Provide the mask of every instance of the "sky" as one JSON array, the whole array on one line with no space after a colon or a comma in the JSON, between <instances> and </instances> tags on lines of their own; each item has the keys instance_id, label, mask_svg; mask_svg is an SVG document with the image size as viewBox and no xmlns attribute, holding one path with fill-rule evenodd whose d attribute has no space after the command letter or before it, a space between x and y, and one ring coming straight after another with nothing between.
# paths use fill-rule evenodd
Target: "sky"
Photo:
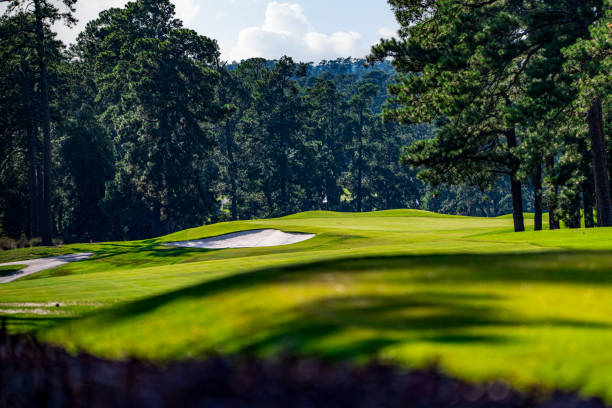
<instances>
[{"instance_id":1,"label":"sky","mask_svg":"<svg viewBox=\"0 0 612 408\"><path fill-rule=\"evenodd\" d=\"M218 41L224 59L231 61L255 57L278 59L285 54L297 60L318 62L323 59L332 59L340 57L364 57L380 38L393 36L398 27L387 0L172 0L176 7L177 17L183 20L185 26ZM61 25L56 28L61 39L67 43L73 42L88 21L95 18L101 10L112 7L122 7L127 0L80 0L77 4L78 25L73 30Z\"/></svg>"}]
</instances>

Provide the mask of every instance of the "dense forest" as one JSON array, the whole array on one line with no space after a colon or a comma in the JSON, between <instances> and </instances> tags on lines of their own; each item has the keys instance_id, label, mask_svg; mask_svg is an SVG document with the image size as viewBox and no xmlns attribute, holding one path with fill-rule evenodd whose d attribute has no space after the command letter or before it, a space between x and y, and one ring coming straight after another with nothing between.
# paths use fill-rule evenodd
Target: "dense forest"
<instances>
[{"instance_id":1,"label":"dense forest","mask_svg":"<svg viewBox=\"0 0 612 408\"><path fill-rule=\"evenodd\" d=\"M524 231L522 186L530 184L534 191L535 229L542 229L542 209L548 207L550 229L559 228L559 218L572 228L581 228L583 213L585 227L594 227L594 211L598 226L612 226L612 201L610 193L610 135L612 127L612 3L608 0L534 0L450 1L388 0L402 26L398 38L383 41L374 48L369 61L392 59L393 65L403 76L401 82L390 86L392 107L385 112L384 119L407 123L431 123L436 127L435 137L412 143L403 157L404 162L421 169L420 177L433 185L443 184L489 186L503 178L507 180L512 197L515 231Z\"/></svg>"},{"instance_id":2,"label":"dense forest","mask_svg":"<svg viewBox=\"0 0 612 408\"><path fill-rule=\"evenodd\" d=\"M516 230L523 230L522 211L535 211L541 227L541 213L549 208L552 229L562 220L571 227L579 227L583 208L587 227L594 225L593 208L599 225L612 225L606 134L612 129L609 66L610 26L603 1L473 2L439 2L439 8L424 7L421 1L390 1L403 27L399 38L380 42L367 61L349 58L307 64L285 57L272 61L257 58L233 63L223 61L216 41L183 27L169 0L139 0L105 11L89 24L70 47L58 41L52 29L55 22L72 23L75 0L35 0L32 8L23 8L23 1L11 0L0 24L0 235L25 240L39 236L46 245L55 237L67 242L146 238L211 222L285 215L305 210L366 211L399 208L416 208L462 215L493 216L514 212Z\"/></svg>"}]
</instances>

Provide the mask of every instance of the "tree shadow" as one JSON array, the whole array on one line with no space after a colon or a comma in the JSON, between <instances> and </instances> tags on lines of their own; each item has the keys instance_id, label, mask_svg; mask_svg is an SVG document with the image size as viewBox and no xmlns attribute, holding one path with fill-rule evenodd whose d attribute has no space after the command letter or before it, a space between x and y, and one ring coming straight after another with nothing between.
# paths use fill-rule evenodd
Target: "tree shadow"
<instances>
[{"instance_id":1,"label":"tree shadow","mask_svg":"<svg viewBox=\"0 0 612 408\"><path fill-rule=\"evenodd\" d=\"M4 320L9 332L22 333L35 332L39 330L54 326L58 324L66 323L75 320L75 317L69 316L62 316L42 315L34 317L28 316L28 317L8 315L1 315L0 318Z\"/></svg>"},{"instance_id":2,"label":"tree shadow","mask_svg":"<svg viewBox=\"0 0 612 408\"><path fill-rule=\"evenodd\" d=\"M30 275L22 279L33 280L65 276L81 273L89 273L103 271L113 268L132 268L178 264L185 264L213 260L219 260L276 254L307 252L331 245L336 246L343 244L346 240L367 240L367 238L354 235L344 235L325 233L317 235L324 240L313 239L292 245L252 248L212 249L168 246L158 238L149 240L120 243L98 243L95 250L89 247L83 247L79 250L94 252L93 256L78 265L71 264ZM95 263L108 265L109 268L102 269L95 267L91 270L82 267L84 263Z\"/></svg>"},{"instance_id":3,"label":"tree shadow","mask_svg":"<svg viewBox=\"0 0 612 408\"><path fill-rule=\"evenodd\" d=\"M500 299L492 296L488 305L471 304L468 296L461 294L457 297L448 293L430 293L405 296L389 295L345 296L334 296L316 300L275 316L279 323L266 324L256 321L252 323L253 337L241 351L248 354L275 353L301 353L316 349L316 354L327 358L354 359L376 356L386 347L397 343L476 344L500 345L522 341L516 336L478 333L480 328L553 327L590 329L611 329L612 325L604 323L551 317L547 318L527 318L513 314L496 304ZM345 331L368 333L367 338L354 340L349 338L328 344L320 342ZM258 331L262 326L266 329Z\"/></svg>"},{"instance_id":4,"label":"tree shadow","mask_svg":"<svg viewBox=\"0 0 612 408\"><path fill-rule=\"evenodd\" d=\"M249 338L241 341L243 353L259 353L306 352L324 340L349 330L369 333L367 338L351 340L317 349L319 355L334 358L356 358L375 355L383 349L398 342L426 342L440 344L465 344L478 343L501 344L520 339L512 337L479 333L479 329L517 327L564 327L586 329L611 329L610 325L593 321L564 319L555 317L531 318L517 315L502 306L507 298L482 292L422 290L403 294L366 293L356 296L334 295L303 303L293 309L257 316L249 320ZM382 279L377 273L384 273L384 284L402 284L447 283L451 289L453 283L478 283L516 282L587 283L609 285L612 281L612 252L559 253L559 252L539 254L409 256L353 258L258 270L221 278L116 307L97 315L96 322L100 327L149 313L172 302L189 298L204 299L216 294L261 287L273 283L307 283L334 274L369 274L359 279Z\"/></svg>"},{"instance_id":5,"label":"tree shadow","mask_svg":"<svg viewBox=\"0 0 612 408\"><path fill-rule=\"evenodd\" d=\"M598 284L612 284L612 251L551 251L550 252L524 253L468 254L404 255L376 257L357 257L333 260L295 266L287 269L292 271L307 270L323 270L336 273L356 273L378 271L400 271L393 277L399 282L408 280L412 282L459 282L463 283L478 282L571 283Z\"/></svg>"},{"instance_id":6,"label":"tree shadow","mask_svg":"<svg viewBox=\"0 0 612 408\"><path fill-rule=\"evenodd\" d=\"M237 290L277 281L296 281L312 279L319 275L334 273L360 274L382 271L391 273L385 277L385 283L400 283L404 282L427 283L459 282L463 283L498 282L535 282L612 284L612 252L557 252L530 254L454 255L371 257L358 257L303 263L281 267L261 269L220 278L137 301L113 309L110 313L115 313L117 317L148 312L180 298L194 297L199 298L230 290ZM491 294L455 293L454 298L463 297L470 300L484 299L491 300ZM562 258L564 263L546 266ZM435 296L446 296L436 292Z\"/></svg>"},{"instance_id":7,"label":"tree shadow","mask_svg":"<svg viewBox=\"0 0 612 408\"><path fill-rule=\"evenodd\" d=\"M145 245L115 244L100 244L104 247L96 251L92 257L77 264L69 264L30 275L22 279L27 280L34 280L55 277L67 276L80 273L84 270L86 274L91 272L87 268L83 269L83 264L103 263L109 267L106 269L126 267L135 268L142 266L160 266L178 263L187 262L192 258L211 252L211 250L205 249L196 249L173 247L166 247L153 243L149 243Z\"/></svg>"}]
</instances>

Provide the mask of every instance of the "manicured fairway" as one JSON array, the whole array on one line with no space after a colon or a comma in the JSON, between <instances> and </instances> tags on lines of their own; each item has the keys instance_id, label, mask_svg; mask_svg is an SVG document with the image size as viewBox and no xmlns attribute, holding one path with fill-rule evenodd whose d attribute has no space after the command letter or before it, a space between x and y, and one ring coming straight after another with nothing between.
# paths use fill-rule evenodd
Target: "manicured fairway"
<instances>
[{"instance_id":1,"label":"manicured fairway","mask_svg":"<svg viewBox=\"0 0 612 408\"><path fill-rule=\"evenodd\" d=\"M455 376L479 380L503 378L519 386L545 385L572 389L612 399L612 229L544 231L514 234L509 218L488 219L442 216L418 211L400 210L366 214L306 213L280 219L219 224L181 232L160 239L140 242L69 246L58 251L95 252L93 259L44 272L0 287L0 314L9 316L9 328L14 331L37 329L39 338L109 357L134 356L161 360L219 353L269 355L297 353L358 362L379 358L411 366L436 363ZM267 228L318 234L313 239L291 246L253 249L201 250L162 247L163 242L197 239L243 230ZM24 259L23 251L0 253L2 262Z\"/></svg>"}]
</instances>

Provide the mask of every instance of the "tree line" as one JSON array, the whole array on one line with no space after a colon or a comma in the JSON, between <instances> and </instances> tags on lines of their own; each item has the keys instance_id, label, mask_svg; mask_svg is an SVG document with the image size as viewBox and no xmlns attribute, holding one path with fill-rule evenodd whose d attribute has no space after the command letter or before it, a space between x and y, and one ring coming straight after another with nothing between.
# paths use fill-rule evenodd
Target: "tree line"
<instances>
[{"instance_id":1,"label":"tree line","mask_svg":"<svg viewBox=\"0 0 612 408\"><path fill-rule=\"evenodd\" d=\"M309 210L366 211L399 208L417 208L463 215L498 216L513 208L505 181L490 179L486 186L425 185L410 166L400 163L405 147L426 143L443 128L438 118L406 124L383 117L400 104L389 100L387 88L397 89L396 76L406 77L387 60L371 64L350 58L304 64L287 57L274 61L256 58L230 64L223 61L216 41L183 27L169 0L138 0L100 13L69 48L57 39L52 27L55 22L74 23L74 0L9 0L6 13L0 18L0 169L0 236L39 238L47 245L57 236L68 242L146 238L211 222L278 216ZM522 185L525 209L531 208L532 187Z\"/></svg>"},{"instance_id":2,"label":"tree line","mask_svg":"<svg viewBox=\"0 0 612 408\"><path fill-rule=\"evenodd\" d=\"M435 123L435 137L412 144L403 155L404 162L420 170L420 177L433 185L470 185L485 188L505 179L512 196L515 231L524 231L522 195L526 184L532 187L536 230L542 229L542 212L548 209L550 229L559 229L561 219L571 228L580 228L584 217L585 227L612 226L612 201L610 193L610 135L612 127L612 9L610 0L426 0L389 0L401 26L398 38L383 41L374 47L370 61L392 59L393 66L403 75L401 81L391 85L391 106L383 113L387 119L407 123Z\"/></svg>"}]
</instances>

